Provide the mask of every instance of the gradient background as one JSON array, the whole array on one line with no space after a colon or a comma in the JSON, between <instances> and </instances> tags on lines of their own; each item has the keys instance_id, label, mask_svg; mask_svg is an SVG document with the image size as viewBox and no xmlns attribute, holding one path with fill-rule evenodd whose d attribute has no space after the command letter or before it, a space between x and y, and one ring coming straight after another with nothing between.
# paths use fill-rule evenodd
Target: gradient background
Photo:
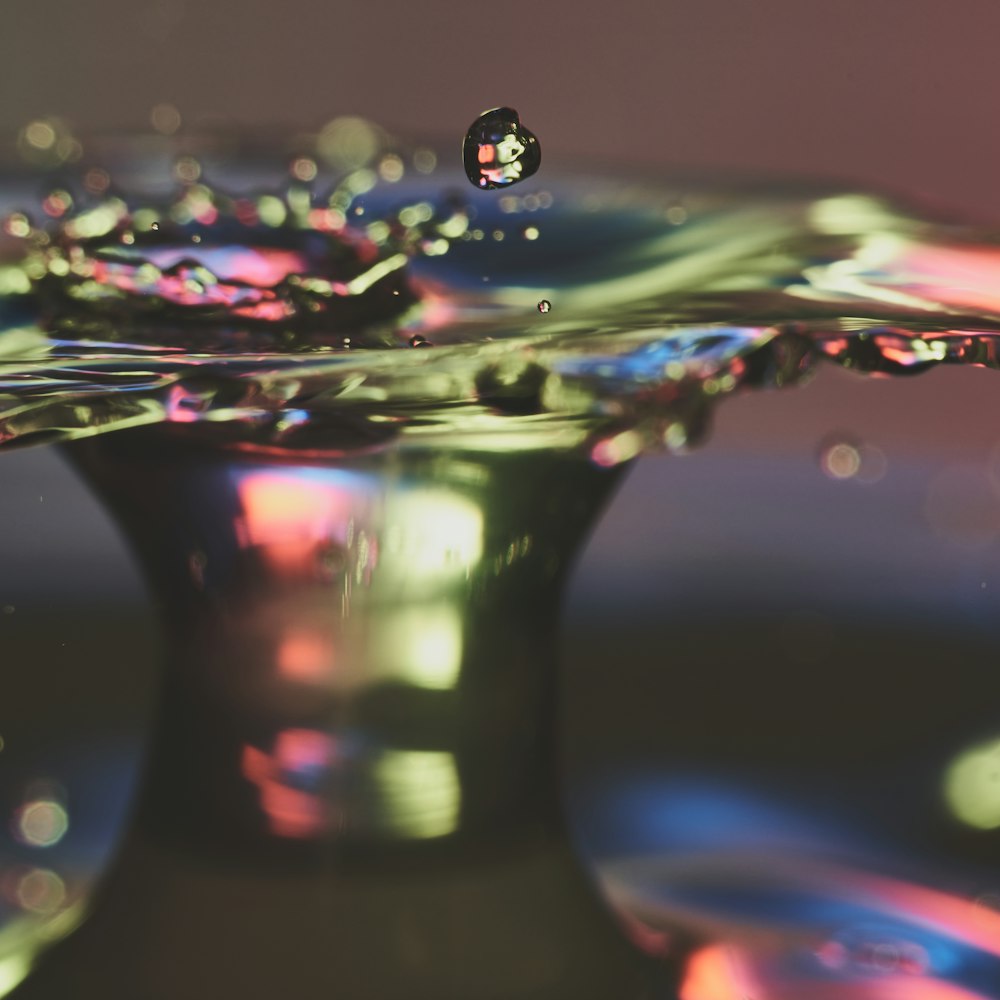
<instances>
[{"instance_id":1,"label":"gradient background","mask_svg":"<svg viewBox=\"0 0 1000 1000\"><path fill-rule=\"evenodd\" d=\"M548 152L631 163L728 166L834 174L886 184L1000 217L997 42L1000 37L1000 5L994 0L644 0L477 3L460 0L100 0L5 0L0 38L0 128L14 128L35 115L58 114L81 126L145 126L154 103L173 102L188 122L220 115L244 122L292 122L314 126L340 113L364 114L391 128L459 136L480 110L500 104L514 106Z\"/></svg>"}]
</instances>

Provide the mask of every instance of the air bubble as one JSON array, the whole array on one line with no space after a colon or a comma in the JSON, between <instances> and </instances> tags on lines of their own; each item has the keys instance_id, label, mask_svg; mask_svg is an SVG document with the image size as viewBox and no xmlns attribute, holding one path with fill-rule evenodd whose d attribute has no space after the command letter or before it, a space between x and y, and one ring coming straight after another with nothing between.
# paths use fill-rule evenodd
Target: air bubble
<instances>
[{"instance_id":1,"label":"air bubble","mask_svg":"<svg viewBox=\"0 0 1000 1000\"><path fill-rule=\"evenodd\" d=\"M550 312L552 307L551 302L545 298L537 303L537 308L539 312L544 314Z\"/></svg>"}]
</instances>

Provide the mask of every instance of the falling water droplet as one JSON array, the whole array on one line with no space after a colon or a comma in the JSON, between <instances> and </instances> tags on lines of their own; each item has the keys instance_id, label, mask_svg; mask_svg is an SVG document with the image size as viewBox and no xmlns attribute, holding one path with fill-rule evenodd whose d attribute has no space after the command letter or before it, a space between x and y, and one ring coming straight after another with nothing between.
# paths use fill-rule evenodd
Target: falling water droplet
<instances>
[{"instance_id":1,"label":"falling water droplet","mask_svg":"<svg viewBox=\"0 0 1000 1000\"><path fill-rule=\"evenodd\" d=\"M463 161L466 174L473 185L481 189L490 190L511 185L532 176L538 169L541 161L540 148L537 138L521 124L517 112L510 108L502 107L487 111L480 115L467 131L463 147Z\"/></svg>"},{"instance_id":2,"label":"falling water droplet","mask_svg":"<svg viewBox=\"0 0 1000 1000\"><path fill-rule=\"evenodd\" d=\"M537 305L537 308L540 313L549 313L552 307L550 301L546 299L540 300Z\"/></svg>"}]
</instances>

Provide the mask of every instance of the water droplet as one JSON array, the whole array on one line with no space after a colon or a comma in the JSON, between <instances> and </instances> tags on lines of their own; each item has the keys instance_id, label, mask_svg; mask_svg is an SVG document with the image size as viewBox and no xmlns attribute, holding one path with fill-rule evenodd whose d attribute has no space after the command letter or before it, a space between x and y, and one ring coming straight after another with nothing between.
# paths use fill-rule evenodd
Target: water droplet
<instances>
[{"instance_id":1,"label":"water droplet","mask_svg":"<svg viewBox=\"0 0 1000 1000\"><path fill-rule=\"evenodd\" d=\"M423 335L416 334L409 339L409 345L414 348L429 347L433 346Z\"/></svg>"},{"instance_id":2,"label":"water droplet","mask_svg":"<svg viewBox=\"0 0 1000 1000\"><path fill-rule=\"evenodd\" d=\"M537 305L537 308L540 313L549 313L552 307L550 301L546 299L540 300Z\"/></svg>"},{"instance_id":3,"label":"water droplet","mask_svg":"<svg viewBox=\"0 0 1000 1000\"><path fill-rule=\"evenodd\" d=\"M538 169L541 161L540 148L537 138L521 124L517 112L510 108L502 107L487 111L480 115L467 131L463 147L463 161L466 174L473 185L484 190L490 190L511 185L532 176Z\"/></svg>"},{"instance_id":4,"label":"water droplet","mask_svg":"<svg viewBox=\"0 0 1000 1000\"><path fill-rule=\"evenodd\" d=\"M154 221L150 225L150 229L154 231L159 231L160 227L159 222Z\"/></svg>"}]
</instances>

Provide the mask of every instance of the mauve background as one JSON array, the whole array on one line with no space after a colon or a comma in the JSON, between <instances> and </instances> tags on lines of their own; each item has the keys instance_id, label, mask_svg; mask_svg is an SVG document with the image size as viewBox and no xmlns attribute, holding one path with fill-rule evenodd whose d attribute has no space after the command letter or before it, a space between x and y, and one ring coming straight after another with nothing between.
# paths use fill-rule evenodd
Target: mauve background
<instances>
[{"instance_id":1,"label":"mauve background","mask_svg":"<svg viewBox=\"0 0 1000 1000\"><path fill-rule=\"evenodd\" d=\"M516 107L550 156L646 167L721 167L842 176L892 188L1000 221L1000 130L998 124L1000 0L723 0L585 3L353 2L234 0L6 0L0 8L0 134L8 136L33 117L58 114L80 128L147 128L152 105L170 101L190 125L203 118L316 126L339 114L363 114L389 127L455 139L480 110L503 103ZM631 676L632 705L600 661L582 665L575 719L578 734L590 726L593 755L620 739L638 709L655 723L656 699L670 697L669 602L685 589L710 601L719 589L711 568L733 550L744 552L744 576L727 580L728 601L754 588L753 569L790 548L813 571L836 557L841 579L866 579L865 600L886 583L877 573L914 537L880 532L896 494L849 494L873 504L851 549L824 531L821 512L803 520L791 540L772 503L778 479L746 480L734 491L725 462L752 443L777 477L789 455L795 464L787 474L803 503L843 503L812 457L831 428L875 438L895 460L885 436L904 451L913 426L937 425L939 457L952 447L943 421L966 419L962 447L979 461L995 440L994 373L935 372L924 381L874 385L832 374L794 403L782 393L745 397L723 406L710 447L685 460L642 460L594 539L574 589L569 621L614 636L616 615L646 615L647 629ZM55 775L77 796L67 853L90 863L121 803L156 657L157 638L134 567L105 514L49 448L6 454L0 464L0 608L0 662L4 671L0 715L0 816L9 814L30 780ZM965 376L963 415L921 422L936 389ZM954 557L947 598L962 602L967 585L984 601L986 573ZM915 603L936 601L930 562L952 558L936 550L910 574ZM67 610L83 599L95 607L91 625ZM913 525L920 523L920 497L909 496ZM25 851L0 839L0 870L9 852ZM618 693L595 710L605 687ZM655 758L655 738L642 748Z\"/></svg>"},{"instance_id":2,"label":"mauve background","mask_svg":"<svg viewBox=\"0 0 1000 1000\"><path fill-rule=\"evenodd\" d=\"M172 101L188 121L219 114L245 122L294 122L313 126L343 112L369 116L388 126L458 137L479 110L502 103L516 107L548 151L646 164L732 166L846 175L940 198L996 217L1000 215L997 44L1000 37L1000 4L993 0L724 0L496 3L345 0L4 0L0 36L0 128L13 128L42 113L63 115L80 126L143 126L154 103Z\"/></svg>"}]
</instances>

